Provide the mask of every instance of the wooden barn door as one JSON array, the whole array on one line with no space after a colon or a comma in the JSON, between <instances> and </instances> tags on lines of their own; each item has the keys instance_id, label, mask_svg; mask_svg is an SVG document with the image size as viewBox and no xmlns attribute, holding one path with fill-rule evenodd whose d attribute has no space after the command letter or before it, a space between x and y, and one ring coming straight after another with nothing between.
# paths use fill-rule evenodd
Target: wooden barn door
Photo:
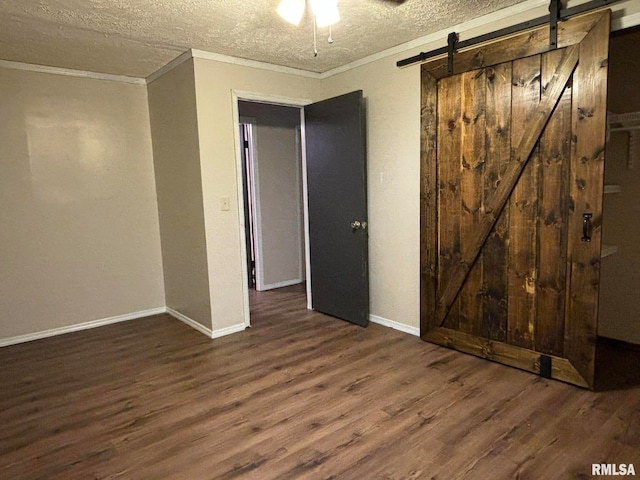
<instances>
[{"instance_id":1,"label":"wooden barn door","mask_svg":"<svg viewBox=\"0 0 640 480\"><path fill-rule=\"evenodd\" d=\"M425 340L584 387L593 387L597 324L606 111L607 67L610 15L608 10L570 19L559 26L557 50L549 47L549 27L541 28L456 55L453 75L447 76L447 59L422 64L421 241L421 336Z\"/></svg>"}]
</instances>

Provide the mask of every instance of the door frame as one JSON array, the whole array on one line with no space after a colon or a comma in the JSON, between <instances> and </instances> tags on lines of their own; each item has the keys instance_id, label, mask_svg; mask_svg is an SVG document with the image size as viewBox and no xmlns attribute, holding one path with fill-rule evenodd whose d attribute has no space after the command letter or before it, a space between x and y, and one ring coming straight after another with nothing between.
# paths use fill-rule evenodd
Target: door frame
<instances>
[{"instance_id":1,"label":"door frame","mask_svg":"<svg viewBox=\"0 0 640 480\"><path fill-rule=\"evenodd\" d=\"M252 205L249 214L245 211L244 220L250 219L253 229L248 229L246 223L244 225L245 237L251 237L251 241L254 251L254 271L253 286L257 289L261 285L259 272L261 269L261 237L262 233L259 224L260 215L257 210L258 206L257 200L258 194L256 190L256 173L255 168L256 164L257 152L255 148L256 134L254 127L256 124L256 119L252 117L247 117L239 116L239 126L245 125L248 126L244 141L249 143L249 148L239 148L239 151L245 150L244 155L243 174L243 178L247 183L242 185L243 201L243 209L247 204ZM251 170L245 171L247 164L251 164ZM247 252L246 264L249 269L248 250ZM246 202L243 196L247 195ZM250 278L247 272L246 278Z\"/></svg>"},{"instance_id":2,"label":"door frame","mask_svg":"<svg viewBox=\"0 0 640 480\"><path fill-rule=\"evenodd\" d=\"M242 178L242 158L239 146L240 142L239 128L240 120L238 101L245 101L300 108L301 142L301 166L303 201L303 216L305 247L305 264L306 286L307 309L312 309L311 277L309 243L308 204L307 189L307 166L306 151L304 106L311 104L312 100L304 98L295 98L231 89L232 103L232 119L233 125L235 158L238 213L238 219L240 227L238 239L241 253L242 274L244 279L248 277L247 262L247 254L244 233L246 227L245 223L244 198ZM247 282L243 282L243 312L245 327L251 327L250 316L249 293Z\"/></svg>"}]
</instances>

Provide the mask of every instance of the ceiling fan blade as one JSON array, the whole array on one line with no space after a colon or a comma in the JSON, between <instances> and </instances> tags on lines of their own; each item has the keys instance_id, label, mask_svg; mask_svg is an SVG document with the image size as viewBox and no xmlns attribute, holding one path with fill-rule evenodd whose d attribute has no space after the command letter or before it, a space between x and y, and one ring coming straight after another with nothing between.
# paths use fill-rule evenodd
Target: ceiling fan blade
<instances>
[{"instance_id":1,"label":"ceiling fan blade","mask_svg":"<svg viewBox=\"0 0 640 480\"><path fill-rule=\"evenodd\" d=\"M380 0L387 3L395 4L396 5L400 5L404 3L405 3L406 0Z\"/></svg>"}]
</instances>

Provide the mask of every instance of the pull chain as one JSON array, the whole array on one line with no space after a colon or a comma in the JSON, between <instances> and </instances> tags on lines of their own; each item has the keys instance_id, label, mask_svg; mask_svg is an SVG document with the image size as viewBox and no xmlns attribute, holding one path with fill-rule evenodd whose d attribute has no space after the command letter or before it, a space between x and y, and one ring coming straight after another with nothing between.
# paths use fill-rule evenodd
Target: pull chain
<instances>
[{"instance_id":1,"label":"pull chain","mask_svg":"<svg viewBox=\"0 0 640 480\"><path fill-rule=\"evenodd\" d=\"M317 57L318 53L317 44L317 28L315 16L314 15L313 22L313 28L314 48L314 57Z\"/></svg>"}]
</instances>

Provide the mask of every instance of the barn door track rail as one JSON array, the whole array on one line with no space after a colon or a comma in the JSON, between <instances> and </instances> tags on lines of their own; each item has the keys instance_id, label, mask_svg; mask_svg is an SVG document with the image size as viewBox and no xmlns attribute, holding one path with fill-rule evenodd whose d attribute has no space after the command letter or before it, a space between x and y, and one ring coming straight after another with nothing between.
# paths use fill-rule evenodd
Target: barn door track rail
<instances>
[{"instance_id":1,"label":"barn door track rail","mask_svg":"<svg viewBox=\"0 0 640 480\"><path fill-rule=\"evenodd\" d=\"M448 42L447 46L413 56L397 62L397 67L404 67L425 61L446 54L448 58L448 76L452 75L455 55L457 51L489 41L544 25L549 23L550 31L549 42L551 48L557 48L558 23L571 17L616 3L622 0L593 0L574 7L562 9L562 0L551 0L549 7L550 14L482 35L465 40L459 41L459 33L451 32L448 36Z\"/></svg>"}]
</instances>

